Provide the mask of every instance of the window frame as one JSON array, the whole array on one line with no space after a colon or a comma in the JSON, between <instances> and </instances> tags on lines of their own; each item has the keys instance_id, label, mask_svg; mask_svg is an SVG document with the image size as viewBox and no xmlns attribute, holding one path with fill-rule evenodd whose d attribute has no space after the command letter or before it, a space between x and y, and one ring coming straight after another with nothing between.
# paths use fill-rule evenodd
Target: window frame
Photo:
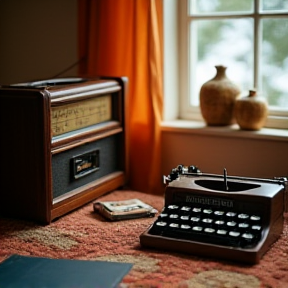
<instances>
[{"instance_id":1,"label":"window frame","mask_svg":"<svg viewBox=\"0 0 288 288\"><path fill-rule=\"evenodd\" d=\"M164 96L164 120L181 119L197 121L203 121L202 115L199 107L191 106L189 98L188 74L189 56L188 52L189 30L189 19L190 17L188 11L188 0L180 1L169 0L164 2ZM265 127L274 128L288 128L288 111L270 109L268 118ZM259 69L257 58L256 56L254 60L255 69ZM259 0L254 0L256 12L258 10ZM225 13L221 14L219 12L215 18L225 16ZM258 50L258 46L256 44L254 54L256 54ZM251 17L251 14L245 13L245 17ZM259 37L258 33L254 31L255 37ZM278 13L275 15L283 16L283 13ZM258 79L253 79L256 84Z\"/></svg>"}]
</instances>

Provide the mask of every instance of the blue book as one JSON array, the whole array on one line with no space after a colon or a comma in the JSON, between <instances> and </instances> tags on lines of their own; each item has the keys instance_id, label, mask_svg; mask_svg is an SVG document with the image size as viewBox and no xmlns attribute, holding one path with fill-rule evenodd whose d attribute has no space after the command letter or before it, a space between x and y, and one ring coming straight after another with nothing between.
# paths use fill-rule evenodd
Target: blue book
<instances>
[{"instance_id":1,"label":"blue book","mask_svg":"<svg viewBox=\"0 0 288 288\"><path fill-rule=\"evenodd\" d=\"M59 259L54 259L38 257L34 257L15 255L13 255L0 264L0 288L85 288L115 288L121 281L125 275L129 272L133 265L129 263L122 263L114 262L81 260Z\"/></svg>"}]
</instances>

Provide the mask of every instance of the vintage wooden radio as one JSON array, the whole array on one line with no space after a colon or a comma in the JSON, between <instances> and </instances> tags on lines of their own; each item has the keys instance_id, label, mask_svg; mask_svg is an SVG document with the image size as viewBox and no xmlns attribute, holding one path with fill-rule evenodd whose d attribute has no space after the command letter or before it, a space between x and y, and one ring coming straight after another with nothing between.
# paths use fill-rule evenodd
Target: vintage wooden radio
<instances>
[{"instance_id":1,"label":"vintage wooden radio","mask_svg":"<svg viewBox=\"0 0 288 288\"><path fill-rule=\"evenodd\" d=\"M124 185L127 177L127 165L125 117L125 98L127 78L103 78L99 77L95 79L69 78L46 80L0 87L1 147L0 157L1 161L0 202L0 215L32 220L44 223L49 223L54 219L96 198L101 195Z\"/></svg>"}]
</instances>

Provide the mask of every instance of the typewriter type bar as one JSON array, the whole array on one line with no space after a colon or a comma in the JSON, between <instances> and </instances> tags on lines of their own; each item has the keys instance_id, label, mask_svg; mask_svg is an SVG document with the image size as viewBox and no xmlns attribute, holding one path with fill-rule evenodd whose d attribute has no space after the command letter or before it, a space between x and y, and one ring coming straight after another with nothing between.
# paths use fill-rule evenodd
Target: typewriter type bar
<instances>
[{"instance_id":1,"label":"typewriter type bar","mask_svg":"<svg viewBox=\"0 0 288 288\"><path fill-rule=\"evenodd\" d=\"M198 168L193 166L187 167L180 165L173 170L170 175L164 179L167 184L165 192L165 205L157 219L140 237L140 242L142 246L203 256L225 259L253 264L258 263L269 248L279 237L283 230L284 195L287 179L283 178L274 180L237 177L226 176L228 171L224 170L224 175L203 174Z\"/></svg>"}]
</instances>

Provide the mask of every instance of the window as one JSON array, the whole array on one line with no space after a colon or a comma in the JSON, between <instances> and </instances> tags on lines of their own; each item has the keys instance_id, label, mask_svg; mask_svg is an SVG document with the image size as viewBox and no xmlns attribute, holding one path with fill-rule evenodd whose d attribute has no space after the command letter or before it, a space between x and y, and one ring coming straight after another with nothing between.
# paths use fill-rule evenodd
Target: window
<instances>
[{"instance_id":1,"label":"window","mask_svg":"<svg viewBox=\"0 0 288 288\"><path fill-rule=\"evenodd\" d=\"M212 78L216 73L215 65L223 65L227 67L227 76L241 87L242 96L247 96L250 89L256 88L258 92L268 100L269 106L269 119L266 126L277 128L288 128L288 0L243 0L239 1L219 0L178 0L178 19L173 22L180 23L175 34L179 42L177 57L174 53L174 63L178 67L165 65L179 72L179 85L178 94L180 95L179 114L179 119L201 120L201 114L199 108L199 93L201 85ZM170 8L170 14L164 8L164 19L172 13ZM171 29L165 35L169 37L174 35ZM167 38L165 46L170 43ZM165 73L168 68L164 68Z\"/></svg>"}]
</instances>

